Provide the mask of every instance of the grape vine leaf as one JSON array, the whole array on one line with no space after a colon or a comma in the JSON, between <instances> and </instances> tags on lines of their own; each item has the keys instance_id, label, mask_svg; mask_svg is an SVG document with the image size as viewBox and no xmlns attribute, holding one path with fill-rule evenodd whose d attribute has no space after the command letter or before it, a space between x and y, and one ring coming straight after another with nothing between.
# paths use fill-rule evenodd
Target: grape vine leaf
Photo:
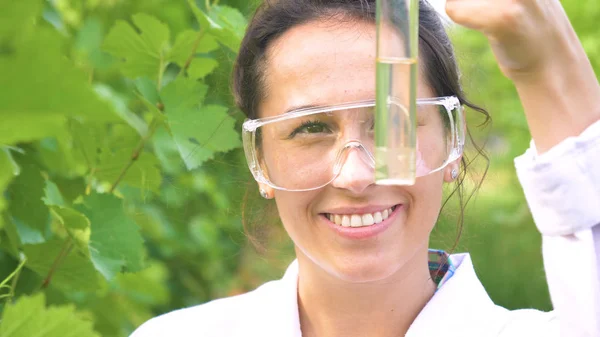
<instances>
[{"instance_id":1,"label":"grape vine leaf","mask_svg":"<svg viewBox=\"0 0 600 337\"><path fill-rule=\"evenodd\" d=\"M55 137L47 137L42 139L35 143L31 144L36 153L42 167L48 172L52 172L53 175L58 176L71 177L85 174L87 167L75 160L73 151L71 149L70 139L71 135L67 132L63 132Z\"/></svg>"},{"instance_id":2,"label":"grape vine leaf","mask_svg":"<svg viewBox=\"0 0 600 337\"><path fill-rule=\"evenodd\" d=\"M9 46L13 43L23 42L25 36L29 35L33 31L34 25L32 24L41 13L43 6L42 2L35 0L22 0L20 1L0 1L0 43Z\"/></svg>"},{"instance_id":3,"label":"grape vine leaf","mask_svg":"<svg viewBox=\"0 0 600 337\"><path fill-rule=\"evenodd\" d=\"M74 45L76 53L82 63L91 68L104 69L108 67L114 60L109 54L101 50L102 42L104 37L102 24L100 20L96 18L90 18L85 21L83 25L78 31L75 37Z\"/></svg>"},{"instance_id":4,"label":"grape vine leaf","mask_svg":"<svg viewBox=\"0 0 600 337\"><path fill-rule=\"evenodd\" d=\"M99 97L107 101L113 108L116 114L120 116L122 120L126 122L130 126L137 131L139 135L144 136L148 133L148 127L145 121L140 117L129 110L127 99L111 88L109 85L97 84L94 88Z\"/></svg>"},{"instance_id":5,"label":"grape vine leaf","mask_svg":"<svg viewBox=\"0 0 600 337\"><path fill-rule=\"evenodd\" d=\"M9 337L101 337L93 330L93 322L84 318L81 314L77 313L73 305L46 307L45 295L42 292L32 296L21 296L14 304L10 304L5 307L2 320L0 323L0 336Z\"/></svg>"},{"instance_id":6,"label":"grape vine leaf","mask_svg":"<svg viewBox=\"0 0 600 337\"><path fill-rule=\"evenodd\" d=\"M9 151L5 149L0 149L0 193L0 210L0 214L6 206L5 200L3 196L5 190L14 177L19 173L15 171L18 169ZM0 222L2 221L0 216Z\"/></svg>"},{"instance_id":7,"label":"grape vine leaf","mask_svg":"<svg viewBox=\"0 0 600 337\"><path fill-rule=\"evenodd\" d=\"M142 269L145 252L143 246L143 240L140 234L138 226L126 215L122 200L112 195L94 193L84 199L84 206L79 209L91 222L90 250L91 260L98 271L108 280L113 279L116 274L122 270L134 272Z\"/></svg>"},{"instance_id":8,"label":"grape vine leaf","mask_svg":"<svg viewBox=\"0 0 600 337\"><path fill-rule=\"evenodd\" d=\"M43 278L48 276L52 268L55 268L50 280L50 284L67 291L95 291L102 287L105 283L86 254L78 250L73 250L69 248L71 244L64 239L55 238L41 244L29 245L23 245L23 251L27 258L26 267L32 270ZM54 262L58 260L60 262L54 267Z\"/></svg>"},{"instance_id":9,"label":"grape vine leaf","mask_svg":"<svg viewBox=\"0 0 600 337\"><path fill-rule=\"evenodd\" d=\"M143 98L153 105L156 106L160 101L159 93L156 88L156 84L146 77L139 77L134 81L136 88Z\"/></svg>"},{"instance_id":10,"label":"grape vine leaf","mask_svg":"<svg viewBox=\"0 0 600 337\"><path fill-rule=\"evenodd\" d=\"M139 188L143 191L151 191L158 194L162 178L159 168L160 164L154 155L149 152L143 151L128 169L120 181L131 186ZM102 181L114 184L121 174L121 173L131 160L133 148L123 148L112 151L105 149L101 154L99 159L100 163L96 172L96 178Z\"/></svg>"},{"instance_id":11,"label":"grape vine leaf","mask_svg":"<svg viewBox=\"0 0 600 337\"><path fill-rule=\"evenodd\" d=\"M184 66L187 60L192 54L197 39L200 38L195 52L201 54L210 52L219 48L219 45L213 36L201 30L200 32L192 30L185 30L178 34L178 35L168 57L171 61L182 67Z\"/></svg>"},{"instance_id":12,"label":"grape vine leaf","mask_svg":"<svg viewBox=\"0 0 600 337\"><path fill-rule=\"evenodd\" d=\"M218 66L218 62L211 58L193 58L187 72L189 77L193 79L202 79L209 74Z\"/></svg>"},{"instance_id":13,"label":"grape vine leaf","mask_svg":"<svg viewBox=\"0 0 600 337\"><path fill-rule=\"evenodd\" d=\"M44 195L43 200L46 205L51 206L66 206L66 203L58 187L55 183L50 180L46 180L44 191Z\"/></svg>"},{"instance_id":14,"label":"grape vine leaf","mask_svg":"<svg viewBox=\"0 0 600 337\"><path fill-rule=\"evenodd\" d=\"M235 8L224 5L211 6L211 10L209 13L210 17L214 19L218 24L228 30L236 37L238 41L241 41L244 35L246 28L247 24L247 20L240 11Z\"/></svg>"},{"instance_id":15,"label":"grape vine leaf","mask_svg":"<svg viewBox=\"0 0 600 337\"><path fill-rule=\"evenodd\" d=\"M124 75L131 78L136 78L141 76L145 76L155 80L164 70L167 64L166 55L168 51L169 35L170 37L169 27L150 15L139 13L132 17L133 22L140 32L139 34L131 25L126 22L121 20L117 21L111 29L104 42L103 47L106 51L121 59L121 69Z\"/></svg>"},{"instance_id":16,"label":"grape vine leaf","mask_svg":"<svg viewBox=\"0 0 600 337\"><path fill-rule=\"evenodd\" d=\"M165 127L161 125L156 131L152 138L152 142L154 153L159 161L164 172L170 175L176 175L182 173L186 169L179 153L178 147Z\"/></svg>"},{"instance_id":17,"label":"grape vine leaf","mask_svg":"<svg viewBox=\"0 0 600 337\"><path fill-rule=\"evenodd\" d=\"M89 258L89 243L91 231L89 219L81 213L69 207L51 206L50 209L52 214L57 220L75 244L79 252Z\"/></svg>"},{"instance_id":18,"label":"grape vine leaf","mask_svg":"<svg viewBox=\"0 0 600 337\"><path fill-rule=\"evenodd\" d=\"M188 3L198 22L202 29L207 29L209 33L215 37L217 41L234 52L238 52L247 23L246 20L238 10L227 6L218 5L212 6L208 15L197 7L194 0L188 0Z\"/></svg>"},{"instance_id":19,"label":"grape vine leaf","mask_svg":"<svg viewBox=\"0 0 600 337\"><path fill-rule=\"evenodd\" d=\"M207 91L207 86L191 79L178 78L163 89L161 96L164 103L169 126L178 150L188 169L198 168L204 162L212 158L215 152L225 152L241 146L238 135L234 128L235 120L227 114L227 108L215 105L200 106Z\"/></svg>"},{"instance_id":20,"label":"grape vine leaf","mask_svg":"<svg viewBox=\"0 0 600 337\"><path fill-rule=\"evenodd\" d=\"M0 55L0 88L2 88L2 98L0 102L0 143L11 144L35 140L64 133L67 117L75 117L83 119L106 122L120 120L108 104L100 99L93 90L85 74L74 66L65 56L62 47L64 43L63 38L58 32L39 28L25 43ZM68 99L64 99L64 93L68 93Z\"/></svg>"},{"instance_id":21,"label":"grape vine leaf","mask_svg":"<svg viewBox=\"0 0 600 337\"><path fill-rule=\"evenodd\" d=\"M188 169L196 168L206 161L213 158L215 152L226 152L239 147L241 144L237 132L234 131L235 120L227 114L227 107L216 105L207 105L195 110L183 110L173 116L170 120L174 137L180 152Z\"/></svg>"},{"instance_id":22,"label":"grape vine leaf","mask_svg":"<svg viewBox=\"0 0 600 337\"><path fill-rule=\"evenodd\" d=\"M7 194L9 198L9 205L8 210L12 221L15 225L21 242L24 244L32 244L44 242L50 232L50 215L47 207L42 200L44 193L45 181L41 174L40 170L36 163L30 155L15 153L14 158L20 168L20 173L12 182L7 190Z\"/></svg>"},{"instance_id":23,"label":"grape vine leaf","mask_svg":"<svg viewBox=\"0 0 600 337\"><path fill-rule=\"evenodd\" d=\"M122 183L141 189L145 192L150 191L158 193L162 178L159 167L159 163L154 154L148 151L141 150L136 158L132 158L139 145L141 138L131 127L122 124L113 126L99 145L98 164L95 171L95 177L101 182L109 184ZM125 172L124 176L120 177L123 172Z\"/></svg>"},{"instance_id":24,"label":"grape vine leaf","mask_svg":"<svg viewBox=\"0 0 600 337\"><path fill-rule=\"evenodd\" d=\"M169 292L167 287L169 274L168 268L162 263L154 261L145 269L135 273L119 274L117 277L117 287L125 293L135 295L133 296L138 302L143 302L147 304L162 305L166 304L169 298Z\"/></svg>"},{"instance_id":25,"label":"grape vine leaf","mask_svg":"<svg viewBox=\"0 0 600 337\"><path fill-rule=\"evenodd\" d=\"M74 159L89 170L93 170L97 168L99 159L99 149L102 145L102 141L106 138L106 129L103 125L96 123L83 123L75 119L71 119L68 121L69 139L62 141L68 144L64 146L72 150L68 152Z\"/></svg>"}]
</instances>

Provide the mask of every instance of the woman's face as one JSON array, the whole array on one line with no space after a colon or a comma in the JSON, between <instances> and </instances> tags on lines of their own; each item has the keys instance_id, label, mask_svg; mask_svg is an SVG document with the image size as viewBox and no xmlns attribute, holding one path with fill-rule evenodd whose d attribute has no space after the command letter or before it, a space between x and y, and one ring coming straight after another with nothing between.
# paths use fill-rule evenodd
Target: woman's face
<instances>
[{"instance_id":1,"label":"woman's face","mask_svg":"<svg viewBox=\"0 0 600 337\"><path fill-rule=\"evenodd\" d=\"M454 162L443 170L418 179L413 186L375 186L372 170L356 151L348 156L340 174L331 184L315 191L297 192L274 190L266 186L260 186L274 196L284 226L295 245L298 258L308 261L331 275L350 282L367 282L388 279L415 260L424 263L421 258L426 256L429 236L440 212L443 180L449 181L450 170L458 165ZM375 98L375 66L376 34L375 25L370 23L313 21L290 29L272 43L268 50L265 89L266 95L259 108L261 118L279 115L294 107L308 105L329 105ZM327 218L331 215L346 216L382 213L391 207L396 207L384 226L378 225L376 232L362 227L354 236L350 227L339 232L337 225ZM417 96L421 98L434 97L433 92L420 75Z\"/></svg>"}]
</instances>

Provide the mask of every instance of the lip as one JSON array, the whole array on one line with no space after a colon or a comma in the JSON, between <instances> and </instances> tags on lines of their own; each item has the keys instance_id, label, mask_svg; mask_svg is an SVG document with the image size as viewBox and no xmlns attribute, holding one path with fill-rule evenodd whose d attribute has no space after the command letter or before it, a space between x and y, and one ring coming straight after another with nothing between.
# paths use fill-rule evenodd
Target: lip
<instances>
[{"instance_id":1,"label":"lip","mask_svg":"<svg viewBox=\"0 0 600 337\"><path fill-rule=\"evenodd\" d=\"M402 204L394 204L386 206L377 206L355 207L346 207L331 209L321 213L337 214L341 215L346 214L362 214L380 212L395 206L399 206Z\"/></svg>"},{"instance_id":2,"label":"lip","mask_svg":"<svg viewBox=\"0 0 600 337\"><path fill-rule=\"evenodd\" d=\"M336 234L349 239L358 240L365 240L376 236L388 229L395 220L400 212L404 210L404 204L392 205L396 207L393 212L388 217L388 218L377 224L361 227L346 227L336 224L328 219L325 215L326 213L319 214L320 219L326 223ZM350 210L353 212L345 213L337 213L340 214L357 214L377 212L378 211L385 208L373 208L373 211L364 211L370 208L346 208L342 209L338 209L344 212ZM357 212L361 210L361 213Z\"/></svg>"}]
</instances>

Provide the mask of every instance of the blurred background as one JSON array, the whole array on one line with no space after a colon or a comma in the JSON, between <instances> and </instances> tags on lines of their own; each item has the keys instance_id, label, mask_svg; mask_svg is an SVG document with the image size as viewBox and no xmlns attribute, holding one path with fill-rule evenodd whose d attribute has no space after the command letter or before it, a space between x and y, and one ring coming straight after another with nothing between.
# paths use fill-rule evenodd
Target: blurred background
<instances>
[{"instance_id":1,"label":"blurred background","mask_svg":"<svg viewBox=\"0 0 600 337\"><path fill-rule=\"evenodd\" d=\"M294 257L292 245L278 221L274 203L262 201L246 166L239 136L243 114L235 108L229 89L230 73L247 21L258 2L242 0L0 0L0 192L0 336L29 336L50 322L55 323L46 336L64 336L66 329L80 331L79 336L126 336L149 318L179 308L249 291L266 281L279 278ZM480 279L495 302L510 309L523 308L551 309L541 258L541 242L514 172L513 158L523 153L529 144L530 137L515 90L499 70L483 35L448 23L462 72L462 83L471 100L489 110L494 122L481 129L478 114L468 112L468 122L478 144L484 144L491 162L483 186L468 203L461 237L456 247L458 210L456 202L448 203L432 235L431 248L470 252ZM596 33L600 4L597 0L561 1L598 74L600 63L600 36ZM468 185L473 188L485 171L486 160L476 158ZM443 1L433 1L443 11Z\"/></svg>"}]
</instances>

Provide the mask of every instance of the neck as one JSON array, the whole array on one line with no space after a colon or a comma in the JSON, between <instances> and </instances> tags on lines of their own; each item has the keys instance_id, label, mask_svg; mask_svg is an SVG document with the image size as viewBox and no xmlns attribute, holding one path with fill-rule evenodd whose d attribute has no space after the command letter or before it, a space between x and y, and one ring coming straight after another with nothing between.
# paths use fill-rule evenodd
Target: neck
<instances>
[{"instance_id":1,"label":"neck","mask_svg":"<svg viewBox=\"0 0 600 337\"><path fill-rule=\"evenodd\" d=\"M426 248L423 252L419 252L395 273L386 279L368 283L352 283L341 280L328 273L299 251L297 253L299 263L298 300L300 321L303 337L357 336L386 337L404 336L414 320L435 292L436 286L431 279L427 262L428 256Z\"/></svg>"}]
</instances>

